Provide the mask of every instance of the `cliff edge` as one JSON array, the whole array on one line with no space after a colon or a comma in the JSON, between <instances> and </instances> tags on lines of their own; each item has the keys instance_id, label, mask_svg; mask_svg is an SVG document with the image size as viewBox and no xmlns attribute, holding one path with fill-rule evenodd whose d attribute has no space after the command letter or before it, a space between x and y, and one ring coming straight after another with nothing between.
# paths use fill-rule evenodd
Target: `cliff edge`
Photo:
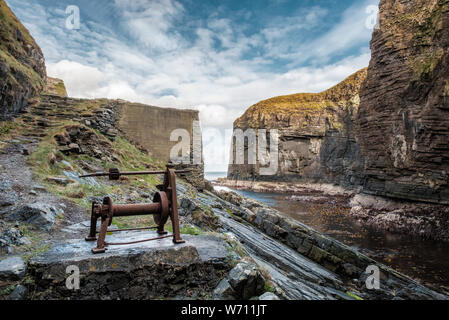
<instances>
[{"instance_id":1,"label":"cliff edge","mask_svg":"<svg viewBox=\"0 0 449 320\"><path fill-rule=\"evenodd\" d=\"M356 183L355 179L363 169L363 160L354 137L355 119L360 102L359 93L361 86L367 75L367 69L362 69L335 86L320 93L302 93L277 97L259 102L251 107L239 118L234 122L234 129L277 129L279 133L279 166L277 174L272 176L259 176L259 164L230 164L228 172L228 178L242 180L289 181L298 181L311 180L333 182L344 184Z\"/></svg>"}]
</instances>

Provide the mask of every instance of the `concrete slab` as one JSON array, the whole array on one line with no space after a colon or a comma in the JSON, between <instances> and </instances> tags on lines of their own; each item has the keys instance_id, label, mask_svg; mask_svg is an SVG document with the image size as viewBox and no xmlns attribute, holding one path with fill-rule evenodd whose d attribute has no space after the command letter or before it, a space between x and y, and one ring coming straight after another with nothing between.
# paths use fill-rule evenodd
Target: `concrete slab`
<instances>
[{"instance_id":1,"label":"concrete slab","mask_svg":"<svg viewBox=\"0 0 449 320\"><path fill-rule=\"evenodd\" d=\"M48 251L28 261L28 270L35 283L29 292L35 292L36 296L31 298L51 298L58 299L65 298L88 299L144 299L177 296L187 294L187 289L193 291L208 287L214 288L221 279L222 270L229 270L228 259L228 252L224 241L214 236L200 236L182 235L187 242L183 244L174 244L171 238L162 239L134 244L109 246L105 253L99 254L94 254L90 251L97 243L79 239L65 241L56 244ZM115 233L106 237L108 242L127 242L156 237L158 233L151 231L134 231ZM65 284L73 269L79 270L80 290L69 290Z\"/></svg>"}]
</instances>

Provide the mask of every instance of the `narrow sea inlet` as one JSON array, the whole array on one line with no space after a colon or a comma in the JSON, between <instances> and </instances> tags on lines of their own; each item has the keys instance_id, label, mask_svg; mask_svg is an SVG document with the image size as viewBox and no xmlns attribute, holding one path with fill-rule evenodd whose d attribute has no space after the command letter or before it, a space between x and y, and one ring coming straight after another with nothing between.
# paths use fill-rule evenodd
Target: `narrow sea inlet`
<instances>
[{"instance_id":1,"label":"narrow sea inlet","mask_svg":"<svg viewBox=\"0 0 449 320\"><path fill-rule=\"evenodd\" d=\"M360 252L417 280L423 284L440 291L449 291L449 259L446 258L449 251L449 243L434 241L406 235L397 234L386 231L380 231L358 224L356 220L347 214L350 210L349 203L339 197L325 196L325 197L307 194L292 196L293 194L256 192L241 190L234 190L227 187L215 186L217 190L230 190L242 196L254 199L270 206L288 216L352 247L357 248ZM206 173L206 179L211 180L226 176L226 172Z\"/></svg>"}]
</instances>

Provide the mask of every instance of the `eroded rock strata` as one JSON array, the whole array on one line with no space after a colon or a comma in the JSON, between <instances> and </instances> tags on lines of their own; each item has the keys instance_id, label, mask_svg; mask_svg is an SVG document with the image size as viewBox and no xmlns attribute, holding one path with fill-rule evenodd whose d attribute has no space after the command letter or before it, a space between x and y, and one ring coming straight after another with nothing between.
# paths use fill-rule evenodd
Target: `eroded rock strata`
<instances>
[{"instance_id":1,"label":"eroded rock strata","mask_svg":"<svg viewBox=\"0 0 449 320\"><path fill-rule=\"evenodd\" d=\"M265 100L249 108L234 124L234 129L261 128L280 130L279 167L276 175L266 176L259 174L259 165L229 165L228 178L243 180L284 181L308 181L331 182L350 187L363 187L363 192L379 196L444 204L449 204L449 7L449 0L425 0L403 1L381 0L379 28L375 28L371 42L372 58L368 69L360 71L335 87L319 94L298 94Z\"/></svg>"},{"instance_id":2,"label":"eroded rock strata","mask_svg":"<svg viewBox=\"0 0 449 320\"><path fill-rule=\"evenodd\" d=\"M360 92L361 104L357 118L357 138L366 159L364 190L372 194L401 198L436 202L449 203L449 28L449 0L425 0L401 1L381 0L380 5L380 28L374 30L371 43L372 57L368 70L368 76Z\"/></svg>"},{"instance_id":3,"label":"eroded rock strata","mask_svg":"<svg viewBox=\"0 0 449 320\"><path fill-rule=\"evenodd\" d=\"M277 129L279 133L279 166L276 175L260 175L260 164L230 164L228 172L228 178L240 180L291 181L324 181L340 183L344 185L361 183L363 168L363 158L355 140L354 129L354 122L359 104L359 90L366 76L366 69L362 69L334 87L321 93L296 94L278 97L262 101L251 107L234 123L234 130L241 129L245 131L249 129ZM245 153L249 149L246 142Z\"/></svg>"}]
</instances>

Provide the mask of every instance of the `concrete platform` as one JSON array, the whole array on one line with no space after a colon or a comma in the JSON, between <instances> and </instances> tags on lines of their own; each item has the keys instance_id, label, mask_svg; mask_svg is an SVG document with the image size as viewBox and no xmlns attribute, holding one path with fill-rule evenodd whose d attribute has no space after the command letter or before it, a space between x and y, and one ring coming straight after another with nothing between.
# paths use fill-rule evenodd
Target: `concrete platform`
<instances>
[{"instance_id":1,"label":"concrete platform","mask_svg":"<svg viewBox=\"0 0 449 320\"><path fill-rule=\"evenodd\" d=\"M96 246L96 242L87 242L83 240L71 240L55 244L50 250L28 261L28 274L34 281L30 288L29 292L35 292L31 299L62 299L67 298L74 299L145 299L188 296L189 292L194 294L207 288L213 289L221 279L223 271L229 270L228 259L228 252L224 241L217 237L211 236L200 236L182 235L186 243L182 244L174 244L171 238L162 239L134 244L109 246L105 253L99 254L92 254L91 249ZM124 242L140 240L158 236L154 231L117 232L106 237L108 242ZM66 285L66 279L72 274L66 269L70 266L79 270L80 280L80 290L69 290Z\"/></svg>"}]
</instances>

